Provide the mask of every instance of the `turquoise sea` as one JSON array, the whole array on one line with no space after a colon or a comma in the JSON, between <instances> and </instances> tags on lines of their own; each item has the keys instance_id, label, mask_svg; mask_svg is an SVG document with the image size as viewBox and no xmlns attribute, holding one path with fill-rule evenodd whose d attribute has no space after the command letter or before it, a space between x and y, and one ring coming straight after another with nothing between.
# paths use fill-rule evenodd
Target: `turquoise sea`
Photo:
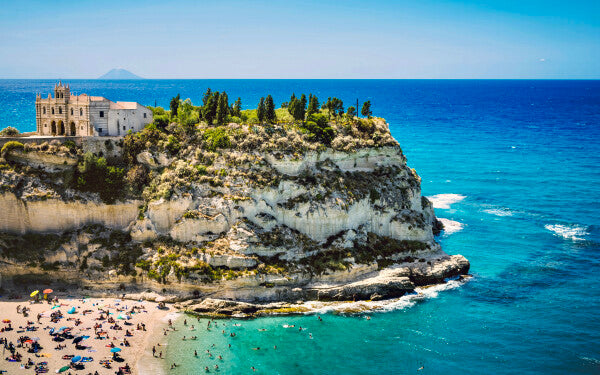
<instances>
[{"instance_id":1,"label":"turquoise sea","mask_svg":"<svg viewBox=\"0 0 600 375\"><path fill-rule=\"evenodd\" d=\"M370 314L370 321L363 316L344 316L328 312L304 316L218 321L218 327L206 330L207 320L188 319L188 327L177 321L179 331L171 335L166 350L167 362L181 364L169 374L201 374L208 365L212 374L252 374L251 365L261 374L600 374L600 81L452 80L162 80L122 81L70 80L72 91L105 96L113 100L135 100L147 105L165 105L178 93L198 104L206 88L228 92L230 98L241 97L245 108L255 107L260 96L272 94L277 104L289 99L290 93L314 93L322 100L332 95L343 99L346 107L358 100L372 100L374 115L385 117L408 158L408 162L421 176L424 195L435 196L436 214L446 222L447 231L438 238L447 253L462 254L470 260L473 278L463 285L425 291L426 298L402 300L383 311ZM0 80L0 127L12 125L23 131L35 130L33 102L37 91L47 94L55 84L54 80ZM181 341L182 336L199 335L198 341ZM189 332L191 323L199 329Z\"/></svg>"}]
</instances>

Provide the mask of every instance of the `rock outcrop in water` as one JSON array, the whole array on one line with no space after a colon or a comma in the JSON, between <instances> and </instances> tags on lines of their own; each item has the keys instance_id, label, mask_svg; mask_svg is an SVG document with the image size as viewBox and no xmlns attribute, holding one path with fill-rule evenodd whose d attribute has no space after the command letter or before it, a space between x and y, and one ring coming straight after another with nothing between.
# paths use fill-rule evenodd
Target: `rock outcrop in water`
<instances>
[{"instance_id":1,"label":"rock outcrop in water","mask_svg":"<svg viewBox=\"0 0 600 375\"><path fill-rule=\"evenodd\" d=\"M193 296L201 298L181 307L200 312L207 310L240 311L245 309L229 309L230 304L204 298L264 303L272 301L382 299L401 296L419 287L468 273L469 263L462 255L447 256L435 241L434 234L441 229L429 201L421 196L419 175L405 164L407 160L382 119L372 119L332 125L337 135L325 145L291 125L254 126L233 124L216 128L204 125L182 130L175 123L163 132L153 127L84 155L85 145L28 144L21 150L5 151L1 165L0 190L0 248L4 281L59 280L91 289L121 288L162 290L183 299ZM98 173L104 173L101 182L91 186L90 181ZM110 155L108 164L97 157ZM205 307L214 302L219 308Z\"/></svg>"}]
</instances>

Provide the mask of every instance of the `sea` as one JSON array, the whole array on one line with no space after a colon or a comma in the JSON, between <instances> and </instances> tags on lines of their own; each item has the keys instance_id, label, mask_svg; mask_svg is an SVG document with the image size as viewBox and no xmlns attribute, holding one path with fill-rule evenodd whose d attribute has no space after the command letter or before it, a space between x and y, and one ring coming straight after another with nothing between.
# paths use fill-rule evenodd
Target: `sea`
<instances>
[{"instance_id":1,"label":"sea","mask_svg":"<svg viewBox=\"0 0 600 375\"><path fill-rule=\"evenodd\" d=\"M273 95L277 106L293 94L316 94L321 101L333 96L342 99L346 108L370 99L374 115L386 118L409 163L422 178L422 193L433 201L437 215L447 228L437 239L448 254L462 254L470 260L472 277L467 281L453 280L443 286L421 289L418 294L371 306L374 310L356 314L346 314L344 308L314 304L313 312L298 316L276 316L249 320L237 319L216 321L207 330L208 320L181 316L175 323L179 330L167 337L164 366L169 374L213 373L240 374L600 374L600 81L556 80L143 80L127 81L69 80L73 92L104 96L114 101L137 101L146 105L167 106L175 94L199 104L205 90L226 91L231 101L240 96L244 108L255 108L261 96ZM56 80L0 80L0 128L11 125L22 131L35 131L34 95L51 93Z\"/></svg>"}]
</instances>

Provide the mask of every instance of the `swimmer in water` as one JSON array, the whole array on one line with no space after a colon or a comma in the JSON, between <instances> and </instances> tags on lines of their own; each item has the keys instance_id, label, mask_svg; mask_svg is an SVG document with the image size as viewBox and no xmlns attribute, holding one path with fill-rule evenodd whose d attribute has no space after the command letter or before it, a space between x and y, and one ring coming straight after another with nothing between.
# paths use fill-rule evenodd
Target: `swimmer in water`
<instances>
[{"instance_id":1,"label":"swimmer in water","mask_svg":"<svg viewBox=\"0 0 600 375\"><path fill-rule=\"evenodd\" d=\"M256 368L252 366L251 369L255 372L256 372Z\"/></svg>"},{"instance_id":2,"label":"swimmer in water","mask_svg":"<svg viewBox=\"0 0 600 375\"><path fill-rule=\"evenodd\" d=\"M205 372L209 372L209 369L206 365L205 370Z\"/></svg>"},{"instance_id":3,"label":"swimmer in water","mask_svg":"<svg viewBox=\"0 0 600 375\"><path fill-rule=\"evenodd\" d=\"M260 350L260 347L255 347L257 348L251 348L254 350Z\"/></svg>"},{"instance_id":4,"label":"swimmer in water","mask_svg":"<svg viewBox=\"0 0 600 375\"><path fill-rule=\"evenodd\" d=\"M198 357L197 351L195 349L194 351L194 356L197 357Z\"/></svg>"}]
</instances>

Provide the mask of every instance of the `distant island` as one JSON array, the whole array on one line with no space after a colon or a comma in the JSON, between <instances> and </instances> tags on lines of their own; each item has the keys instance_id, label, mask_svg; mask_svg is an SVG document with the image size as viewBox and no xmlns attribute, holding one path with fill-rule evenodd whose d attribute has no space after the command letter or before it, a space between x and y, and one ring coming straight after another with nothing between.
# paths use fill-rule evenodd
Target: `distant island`
<instances>
[{"instance_id":1,"label":"distant island","mask_svg":"<svg viewBox=\"0 0 600 375\"><path fill-rule=\"evenodd\" d=\"M98 78L98 79L103 80L116 80L139 79L143 79L143 78L127 70L119 68L114 68L116 69L112 69L108 72Z\"/></svg>"}]
</instances>

